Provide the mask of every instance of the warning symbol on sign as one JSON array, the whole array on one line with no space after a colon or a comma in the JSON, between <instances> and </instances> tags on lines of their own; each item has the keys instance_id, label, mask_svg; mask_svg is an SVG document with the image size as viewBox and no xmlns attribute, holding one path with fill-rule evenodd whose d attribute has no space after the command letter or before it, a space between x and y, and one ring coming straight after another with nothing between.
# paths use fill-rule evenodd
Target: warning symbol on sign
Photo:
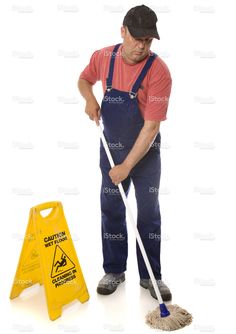
<instances>
[{"instance_id":1,"label":"warning symbol on sign","mask_svg":"<svg viewBox=\"0 0 236 334\"><path fill-rule=\"evenodd\" d=\"M75 265L65 252L63 251L61 247L57 245L55 249L53 261L51 274L51 278L53 278L66 272L76 267L75 266Z\"/></svg>"}]
</instances>

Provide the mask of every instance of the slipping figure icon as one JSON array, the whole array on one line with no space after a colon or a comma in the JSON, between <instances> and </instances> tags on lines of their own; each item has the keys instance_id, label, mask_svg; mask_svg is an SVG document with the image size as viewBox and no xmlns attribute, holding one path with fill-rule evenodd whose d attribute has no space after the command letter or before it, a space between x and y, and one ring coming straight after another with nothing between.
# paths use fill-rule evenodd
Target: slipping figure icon
<instances>
[{"instance_id":1,"label":"slipping figure icon","mask_svg":"<svg viewBox=\"0 0 236 334\"><path fill-rule=\"evenodd\" d=\"M58 260L54 265L54 267L57 266L56 269L56 273L60 267L62 267L66 266L67 262L66 259L66 255L64 254L62 254L61 259L61 261Z\"/></svg>"}]
</instances>

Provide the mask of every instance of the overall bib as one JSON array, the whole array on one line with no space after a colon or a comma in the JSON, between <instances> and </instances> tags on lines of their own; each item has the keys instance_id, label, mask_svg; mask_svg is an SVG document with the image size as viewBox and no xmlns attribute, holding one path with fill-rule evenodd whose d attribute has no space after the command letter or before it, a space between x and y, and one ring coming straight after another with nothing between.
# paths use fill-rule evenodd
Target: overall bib
<instances>
[{"instance_id":1,"label":"overall bib","mask_svg":"<svg viewBox=\"0 0 236 334\"><path fill-rule=\"evenodd\" d=\"M158 133L149 151L137 164L131 171L128 177L122 183L126 195L128 195L131 182L133 182L137 204L137 226L153 271L156 279L161 279L160 251L161 233L161 220L158 197L159 189L161 167L160 154L160 133ZM101 115L104 127L104 133L112 156L116 165L123 162L134 144L144 124L144 121L140 113L137 98L137 93L144 78L157 55L153 54L149 56L141 72L133 86L130 92L121 91L113 88L112 83L115 60L120 43L114 49L111 57L108 77L106 81L106 90L101 107ZM125 206L120 195L118 187L113 184L108 174L111 168L101 141L100 148L100 166L102 174L101 201L102 235L103 255L103 266L105 273L120 273L126 271L126 264L128 253L128 249ZM136 245L137 259L140 278L148 279L149 276L138 245Z\"/></svg>"}]
</instances>

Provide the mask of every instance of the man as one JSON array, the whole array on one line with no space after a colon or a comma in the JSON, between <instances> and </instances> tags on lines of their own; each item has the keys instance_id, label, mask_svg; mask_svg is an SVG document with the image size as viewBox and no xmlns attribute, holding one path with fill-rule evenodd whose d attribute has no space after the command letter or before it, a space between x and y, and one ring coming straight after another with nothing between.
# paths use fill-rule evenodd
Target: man
<instances>
[{"instance_id":1,"label":"man","mask_svg":"<svg viewBox=\"0 0 236 334\"><path fill-rule=\"evenodd\" d=\"M101 201L102 226L103 266L105 274L98 284L97 290L99 294L107 295L113 293L125 279L126 264L128 251L125 208L117 186L121 181L127 196L132 181L134 185L138 211L137 226L163 299L167 301L171 299L171 292L162 280L160 260L161 219L158 198L161 168L160 161L160 136L159 129L161 121L165 120L171 88L171 78L168 68L160 57L150 51L153 38L160 39L156 26L157 18L155 12L143 5L130 8L124 19L121 34L124 43L94 52L88 65L81 74L78 85L81 94L86 100L85 113L98 124L100 117L102 118L105 136L115 163L115 167L111 169L102 143L100 149L100 166L102 174ZM137 259L141 286L149 290L152 296L157 298L139 248L137 244ZM94 96L92 87L98 80L102 81L104 96L101 107Z\"/></svg>"}]
</instances>

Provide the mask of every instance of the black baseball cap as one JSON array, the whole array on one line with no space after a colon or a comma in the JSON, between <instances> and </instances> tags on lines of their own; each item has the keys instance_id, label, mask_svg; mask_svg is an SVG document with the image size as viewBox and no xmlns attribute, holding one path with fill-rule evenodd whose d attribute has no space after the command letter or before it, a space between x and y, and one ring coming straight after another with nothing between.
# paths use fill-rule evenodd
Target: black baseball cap
<instances>
[{"instance_id":1,"label":"black baseball cap","mask_svg":"<svg viewBox=\"0 0 236 334\"><path fill-rule=\"evenodd\" d=\"M156 23L158 20L156 15L154 11L148 7L144 5L140 5L132 8L128 11L124 18L123 23L124 26L127 26L130 33L134 38L138 38L145 37L149 36L157 39L160 40L160 38L157 30Z\"/></svg>"}]
</instances>

